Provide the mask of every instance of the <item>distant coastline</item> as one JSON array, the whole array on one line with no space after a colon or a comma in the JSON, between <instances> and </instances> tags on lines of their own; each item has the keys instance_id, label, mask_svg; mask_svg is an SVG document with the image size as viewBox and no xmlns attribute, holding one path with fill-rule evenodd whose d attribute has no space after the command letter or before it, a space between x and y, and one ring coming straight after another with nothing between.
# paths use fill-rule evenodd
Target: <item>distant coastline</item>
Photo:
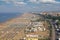
<instances>
[{"instance_id":1,"label":"distant coastline","mask_svg":"<svg viewBox=\"0 0 60 40\"><path fill-rule=\"evenodd\" d=\"M0 13L0 23L6 22L7 21L13 18L17 18L15 17L20 16L24 13Z\"/></svg>"}]
</instances>

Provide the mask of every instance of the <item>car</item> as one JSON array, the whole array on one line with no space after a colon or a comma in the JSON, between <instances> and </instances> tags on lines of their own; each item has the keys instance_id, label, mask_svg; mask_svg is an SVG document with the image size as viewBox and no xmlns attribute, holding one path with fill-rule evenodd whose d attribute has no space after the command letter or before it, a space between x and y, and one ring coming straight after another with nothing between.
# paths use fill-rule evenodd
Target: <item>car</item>
<instances>
[{"instance_id":1,"label":"car","mask_svg":"<svg viewBox=\"0 0 60 40\"><path fill-rule=\"evenodd\" d=\"M60 30L58 30L56 31L60 33Z\"/></svg>"},{"instance_id":2,"label":"car","mask_svg":"<svg viewBox=\"0 0 60 40\"><path fill-rule=\"evenodd\" d=\"M60 32L60 29L58 28L56 29L55 30L55 31Z\"/></svg>"},{"instance_id":3,"label":"car","mask_svg":"<svg viewBox=\"0 0 60 40\"><path fill-rule=\"evenodd\" d=\"M55 29L59 28L57 27L59 26L55 25Z\"/></svg>"}]
</instances>

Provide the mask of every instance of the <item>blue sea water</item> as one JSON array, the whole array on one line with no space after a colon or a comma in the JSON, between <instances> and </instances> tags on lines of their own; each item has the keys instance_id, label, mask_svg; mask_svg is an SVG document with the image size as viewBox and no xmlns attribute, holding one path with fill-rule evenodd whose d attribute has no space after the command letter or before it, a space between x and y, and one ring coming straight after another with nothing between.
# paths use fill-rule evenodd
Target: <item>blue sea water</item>
<instances>
[{"instance_id":1,"label":"blue sea water","mask_svg":"<svg viewBox=\"0 0 60 40\"><path fill-rule=\"evenodd\" d=\"M14 18L18 16L22 15L22 13L0 13L0 23L4 22L11 19L12 18Z\"/></svg>"}]
</instances>

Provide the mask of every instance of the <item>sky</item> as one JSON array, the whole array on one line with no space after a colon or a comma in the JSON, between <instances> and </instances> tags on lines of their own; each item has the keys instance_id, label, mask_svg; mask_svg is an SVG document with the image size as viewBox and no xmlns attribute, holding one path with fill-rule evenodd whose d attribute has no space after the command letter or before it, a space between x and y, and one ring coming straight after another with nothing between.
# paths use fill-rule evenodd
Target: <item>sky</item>
<instances>
[{"instance_id":1,"label":"sky","mask_svg":"<svg viewBox=\"0 0 60 40\"><path fill-rule=\"evenodd\" d=\"M51 11L60 11L60 0L0 0L0 13L10 13L23 12L38 12Z\"/></svg>"}]
</instances>

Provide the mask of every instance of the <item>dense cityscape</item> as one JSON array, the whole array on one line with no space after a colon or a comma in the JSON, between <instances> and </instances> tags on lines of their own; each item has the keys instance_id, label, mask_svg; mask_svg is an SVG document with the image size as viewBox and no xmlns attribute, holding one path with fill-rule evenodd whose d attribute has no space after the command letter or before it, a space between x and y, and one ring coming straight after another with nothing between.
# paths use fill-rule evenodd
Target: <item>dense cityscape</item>
<instances>
[{"instance_id":1,"label":"dense cityscape","mask_svg":"<svg viewBox=\"0 0 60 40\"><path fill-rule=\"evenodd\" d=\"M0 40L60 40L60 12L43 12L41 13L25 13L21 16L19 16L10 20L7 21L3 23L0 23Z\"/></svg>"}]
</instances>

